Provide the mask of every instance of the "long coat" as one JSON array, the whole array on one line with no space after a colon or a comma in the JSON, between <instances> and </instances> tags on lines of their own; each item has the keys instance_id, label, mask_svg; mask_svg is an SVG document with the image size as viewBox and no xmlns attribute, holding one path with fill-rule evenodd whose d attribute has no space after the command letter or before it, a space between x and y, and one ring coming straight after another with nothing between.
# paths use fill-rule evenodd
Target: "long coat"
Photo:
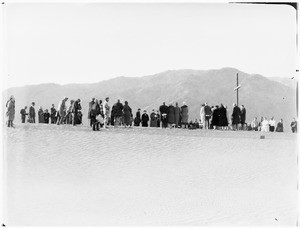
<instances>
[{"instance_id":1,"label":"long coat","mask_svg":"<svg viewBox=\"0 0 300 228\"><path fill-rule=\"evenodd\" d=\"M156 113L154 112L153 111L150 115L150 127L157 127L158 123L157 120L158 118Z\"/></svg>"},{"instance_id":2,"label":"long coat","mask_svg":"<svg viewBox=\"0 0 300 228\"><path fill-rule=\"evenodd\" d=\"M212 120L211 124L214 126L219 126L219 108L215 108L213 111L212 116Z\"/></svg>"},{"instance_id":3,"label":"long coat","mask_svg":"<svg viewBox=\"0 0 300 228\"><path fill-rule=\"evenodd\" d=\"M39 123L44 123L44 113L42 109L39 109L38 113L38 117Z\"/></svg>"},{"instance_id":4,"label":"long coat","mask_svg":"<svg viewBox=\"0 0 300 228\"><path fill-rule=\"evenodd\" d=\"M183 105L181 108L181 115L182 119L181 122L184 123L188 123L188 106L187 105Z\"/></svg>"},{"instance_id":5,"label":"long coat","mask_svg":"<svg viewBox=\"0 0 300 228\"><path fill-rule=\"evenodd\" d=\"M232 124L239 124L240 122L240 108L237 106L236 105L233 109L232 118L231 116L232 122Z\"/></svg>"},{"instance_id":6,"label":"long coat","mask_svg":"<svg viewBox=\"0 0 300 228\"><path fill-rule=\"evenodd\" d=\"M175 122L175 107L172 105L170 105L168 109L167 115L168 123L170 124L174 124Z\"/></svg>"},{"instance_id":7,"label":"long coat","mask_svg":"<svg viewBox=\"0 0 300 228\"><path fill-rule=\"evenodd\" d=\"M61 117L64 117L66 114L66 106L65 102L67 101L64 100L60 101L60 102L58 106L58 112Z\"/></svg>"},{"instance_id":8,"label":"long coat","mask_svg":"<svg viewBox=\"0 0 300 228\"><path fill-rule=\"evenodd\" d=\"M205 108L203 105L200 109L200 121L203 125L205 122Z\"/></svg>"},{"instance_id":9,"label":"long coat","mask_svg":"<svg viewBox=\"0 0 300 228\"><path fill-rule=\"evenodd\" d=\"M227 113L227 111L225 107L220 107L219 110L219 126L228 126Z\"/></svg>"},{"instance_id":10,"label":"long coat","mask_svg":"<svg viewBox=\"0 0 300 228\"><path fill-rule=\"evenodd\" d=\"M13 121L15 117L15 102L13 100L9 100L11 101L8 101L7 106L7 110L6 114L8 118L9 121Z\"/></svg>"},{"instance_id":11,"label":"long coat","mask_svg":"<svg viewBox=\"0 0 300 228\"><path fill-rule=\"evenodd\" d=\"M136 113L136 116L134 122L135 127L136 126L140 126L141 120L141 114L138 110Z\"/></svg>"},{"instance_id":12,"label":"long coat","mask_svg":"<svg viewBox=\"0 0 300 228\"><path fill-rule=\"evenodd\" d=\"M36 112L35 114L35 109L32 105L29 109L29 117L31 118L35 118Z\"/></svg>"},{"instance_id":13,"label":"long coat","mask_svg":"<svg viewBox=\"0 0 300 228\"><path fill-rule=\"evenodd\" d=\"M149 117L147 113L144 113L142 116L142 126L144 127L148 127L148 125Z\"/></svg>"},{"instance_id":14,"label":"long coat","mask_svg":"<svg viewBox=\"0 0 300 228\"><path fill-rule=\"evenodd\" d=\"M125 104L123 108L124 116L124 121L125 125L129 126L130 124L131 126L132 109L128 106L130 105Z\"/></svg>"},{"instance_id":15,"label":"long coat","mask_svg":"<svg viewBox=\"0 0 300 228\"><path fill-rule=\"evenodd\" d=\"M89 104L88 115L88 119L91 119L91 111L92 107L95 102L96 101L90 101Z\"/></svg>"},{"instance_id":16,"label":"long coat","mask_svg":"<svg viewBox=\"0 0 300 228\"><path fill-rule=\"evenodd\" d=\"M241 108L240 113L240 118L241 124L245 124L246 118L246 109L245 108Z\"/></svg>"},{"instance_id":17,"label":"long coat","mask_svg":"<svg viewBox=\"0 0 300 228\"><path fill-rule=\"evenodd\" d=\"M109 103L105 100L103 104L103 109L105 117L108 118L110 115L110 107Z\"/></svg>"},{"instance_id":18,"label":"long coat","mask_svg":"<svg viewBox=\"0 0 300 228\"><path fill-rule=\"evenodd\" d=\"M181 111L180 108L181 107L175 106L175 123L177 127L179 125L180 111Z\"/></svg>"},{"instance_id":19,"label":"long coat","mask_svg":"<svg viewBox=\"0 0 300 228\"><path fill-rule=\"evenodd\" d=\"M79 122L79 117L78 112L82 109L81 104L77 101L79 100L75 101L73 105L72 112L74 113L73 120L73 125L79 124L80 120Z\"/></svg>"}]
</instances>

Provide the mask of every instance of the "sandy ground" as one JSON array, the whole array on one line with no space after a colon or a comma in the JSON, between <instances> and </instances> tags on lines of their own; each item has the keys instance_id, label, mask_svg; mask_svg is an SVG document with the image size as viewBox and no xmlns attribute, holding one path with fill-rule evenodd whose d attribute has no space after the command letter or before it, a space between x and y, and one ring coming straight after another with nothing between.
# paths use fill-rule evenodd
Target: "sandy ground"
<instances>
[{"instance_id":1,"label":"sandy ground","mask_svg":"<svg viewBox=\"0 0 300 228\"><path fill-rule=\"evenodd\" d=\"M260 139L260 132L226 132L206 130L160 129L152 128L112 129L95 132L86 127L17 124L15 129L4 129L5 150L4 155L6 180L5 225L290 225L295 226L297 218L297 166L296 135L289 133L265 133L266 139Z\"/></svg>"}]
</instances>

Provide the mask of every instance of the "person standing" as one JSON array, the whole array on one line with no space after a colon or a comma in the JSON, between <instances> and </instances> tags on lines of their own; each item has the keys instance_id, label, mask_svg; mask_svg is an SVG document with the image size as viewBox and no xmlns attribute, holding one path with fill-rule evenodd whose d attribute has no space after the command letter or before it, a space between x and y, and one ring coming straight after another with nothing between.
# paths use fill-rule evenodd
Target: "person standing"
<instances>
[{"instance_id":1,"label":"person standing","mask_svg":"<svg viewBox=\"0 0 300 228\"><path fill-rule=\"evenodd\" d=\"M97 116L99 115L100 111L99 105L97 99L96 99L92 105L90 111L90 117L92 124L92 130L94 131L99 130L99 122L97 120Z\"/></svg>"},{"instance_id":2,"label":"person standing","mask_svg":"<svg viewBox=\"0 0 300 228\"><path fill-rule=\"evenodd\" d=\"M13 123L15 116L15 101L14 96L11 96L9 100L7 101L6 106L7 109L6 114L8 119L7 123L7 127L14 127Z\"/></svg>"},{"instance_id":3,"label":"person standing","mask_svg":"<svg viewBox=\"0 0 300 228\"><path fill-rule=\"evenodd\" d=\"M256 116L252 122L251 121L251 126L252 130L257 131L258 131L258 128L259 124L257 120L257 118Z\"/></svg>"},{"instance_id":4,"label":"person standing","mask_svg":"<svg viewBox=\"0 0 300 228\"><path fill-rule=\"evenodd\" d=\"M161 118L158 110L156 111L157 119L157 127L160 127L160 123L161 121L160 120Z\"/></svg>"},{"instance_id":5,"label":"person standing","mask_svg":"<svg viewBox=\"0 0 300 228\"><path fill-rule=\"evenodd\" d=\"M204 128L207 129L211 128L210 127L210 121L212 113L211 107L209 106L207 102L206 102L204 107L205 117L205 124Z\"/></svg>"},{"instance_id":6,"label":"person standing","mask_svg":"<svg viewBox=\"0 0 300 228\"><path fill-rule=\"evenodd\" d=\"M294 117L293 120L291 123L291 129L293 133L297 133L297 122Z\"/></svg>"},{"instance_id":7,"label":"person standing","mask_svg":"<svg viewBox=\"0 0 300 228\"><path fill-rule=\"evenodd\" d=\"M178 107L178 102L176 102L175 111L175 127L178 128L179 124L180 113L181 111L179 105Z\"/></svg>"},{"instance_id":8,"label":"person standing","mask_svg":"<svg viewBox=\"0 0 300 228\"><path fill-rule=\"evenodd\" d=\"M219 110L219 125L223 130L227 128L228 124L227 115L227 111L225 107L224 108L223 104L221 104Z\"/></svg>"},{"instance_id":9,"label":"person standing","mask_svg":"<svg viewBox=\"0 0 300 228\"><path fill-rule=\"evenodd\" d=\"M233 104L233 112L231 118L232 122L232 126L233 130L238 130L238 125L240 122L240 108L235 104Z\"/></svg>"},{"instance_id":10,"label":"person standing","mask_svg":"<svg viewBox=\"0 0 300 228\"><path fill-rule=\"evenodd\" d=\"M72 122L73 126L80 124L79 117L79 112L82 108L80 103L81 101L80 99L76 99L78 100L74 101L73 105L72 110L71 110L73 114L73 118Z\"/></svg>"},{"instance_id":11,"label":"person standing","mask_svg":"<svg viewBox=\"0 0 300 228\"><path fill-rule=\"evenodd\" d=\"M168 124L170 128L173 128L175 125L175 107L171 104L170 103L167 114Z\"/></svg>"},{"instance_id":12,"label":"person standing","mask_svg":"<svg viewBox=\"0 0 300 228\"><path fill-rule=\"evenodd\" d=\"M275 122L274 118L273 116L269 122L270 128L270 132L274 132L275 131L276 121Z\"/></svg>"},{"instance_id":13,"label":"person standing","mask_svg":"<svg viewBox=\"0 0 300 228\"><path fill-rule=\"evenodd\" d=\"M44 123L49 124L50 114L48 111L48 109L45 109L45 111L43 115L44 117Z\"/></svg>"},{"instance_id":14,"label":"person standing","mask_svg":"<svg viewBox=\"0 0 300 228\"><path fill-rule=\"evenodd\" d=\"M276 130L276 132L283 132L283 119L280 119L280 120L277 125Z\"/></svg>"},{"instance_id":15,"label":"person standing","mask_svg":"<svg viewBox=\"0 0 300 228\"><path fill-rule=\"evenodd\" d=\"M165 105L165 102L163 102L163 106L162 104L159 109L161 117L162 127L163 128L167 128L168 123L167 114L168 110L168 106Z\"/></svg>"},{"instance_id":16,"label":"person standing","mask_svg":"<svg viewBox=\"0 0 300 228\"><path fill-rule=\"evenodd\" d=\"M144 110L144 112L142 116L142 127L148 127L149 116L148 115L146 110Z\"/></svg>"},{"instance_id":17,"label":"person standing","mask_svg":"<svg viewBox=\"0 0 300 228\"><path fill-rule=\"evenodd\" d=\"M141 120L141 112L140 114L141 109L139 107L136 113L136 116L134 120L134 126L140 126Z\"/></svg>"},{"instance_id":18,"label":"person standing","mask_svg":"<svg viewBox=\"0 0 300 228\"><path fill-rule=\"evenodd\" d=\"M44 112L41 106L40 107L38 111L38 119L39 123L44 123Z\"/></svg>"},{"instance_id":19,"label":"person standing","mask_svg":"<svg viewBox=\"0 0 300 228\"><path fill-rule=\"evenodd\" d=\"M205 128L205 104L202 104L201 108L200 109L200 123L202 126L204 130Z\"/></svg>"},{"instance_id":20,"label":"person standing","mask_svg":"<svg viewBox=\"0 0 300 228\"><path fill-rule=\"evenodd\" d=\"M35 106L35 102L32 102L32 104L29 109L29 122L31 123L35 123L35 118L36 114L34 106Z\"/></svg>"},{"instance_id":21,"label":"person standing","mask_svg":"<svg viewBox=\"0 0 300 228\"><path fill-rule=\"evenodd\" d=\"M245 105L241 105L240 111L240 115L241 129L244 130L244 128L246 121L246 110L244 106Z\"/></svg>"},{"instance_id":22,"label":"person standing","mask_svg":"<svg viewBox=\"0 0 300 228\"><path fill-rule=\"evenodd\" d=\"M214 130L216 130L219 125L219 107L220 106L216 105L212 112L212 118L211 125L212 125Z\"/></svg>"},{"instance_id":23,"label":"person standing","mask_svg":"<svg viewBox=\"0 0 300 228\"><path fill-rule=\"evenodd\" d=\"M65 109L67 110L66 117L66 124L72 124L73 119L73 115L72 111L74 102L74 100L70 100L69 106Z\"/></svg>"},{"instance_id":24,"label":"person standing","mask_svg":"<svg viewBox=\"0 0 300 228\"><path fill-rule=\"evenodd\" d=\"M58 112L57 125L62 124L63 124L64 121L66 116L66 102L68 99L69 98L65 97L59 102L58 108Z\"/></svg>"},{"instance_id":25,"label":"person standing","mask_svg":"<svg viewBox=\"0 0 300 228\"><path fill-rule=\"evenodd\" d=\"M153 109L150 115L150 127L157 127L157 115L154 109Z\"/></svg>"},{"instance_id":26,"label":"person standing","mask_svg":"<svg viewBox=\"0 0 300 228\"><path fill-rule=\"evenodd\" d=\"M181 106L181 111L182 121L181 119L182 125L184 125L184 128L188 128L188 107L185 102L183 102L183 106Z\"/></svg>"},{"instance_id":27,"label":"person standing","mask_svg":"<svg viewBox=\"0 0 300 228\"><path fill-rule=\"evenodd\" d=\"M104 128L107 128L108 123L109 119L110 115L109 117L110 112L109 97L106 97L104 103L103 102L104 117Z\"/></svg>"},{"instance_id":28,"label":"person standing","mask_svg":"<svg viewBox=\"0 0 300 228\"><path fill-rule=\"evenodd\" d=\"M23 110L22 108L20 112L21 116L21 119L22 123L25 123L26 117L27 114L28 116L28 113L26 113L27 106L25 106Z\"/></svg>"},{"instance_id":29,"label":"person standing","mask_svg":"<svg viewBox=\"0 0 300 228\"><path fill-rule=\"evenodd\" d=\"M264 132L269 132L269 126L270 128L269 122L266 117L265 117L261 124L261 131Z\"/></svg>"},{"instance_id":30,"label":"person standing","mask_svg":"<svg viewBox=\"0 0 300 228\"><path fill-rule=\"evenodd\" d=\"M92 122L90 113L91 111L92 106L95 102L95 98L92 98L92 101L89 102L88 117L89 121L90 119L89 123L90 121L90 125L92 128Z\"/></svg>"},{"instance_id":31,"label":"person standing","mask_svg":"<svg viewBox=\"0 0 300 228\"><path fill-rule=\"evenodd\" d=\"M124 114L124 125L125 127L129 126L130 128L132 121L131 122L132 115L132 110L128 104L128 101L125 101L125 104L123 108Z\"/></svg>"},{"instance_id":32,"label":"person standing","mask_svg":"<svg viewBox=\"0 0 300 228\"><path fill-rule=\"evenodd\" d=\"M54 104L52 104L52 106L50 110L50 112L51 124L55 124L56 122L56 118L57 112L54 106Z\"/></svg>"},{"instance_id":33,"label":"person standing","mask_svg":"<svg viewBox=\"0 0 300 228\"><path fill-rule=\"evenodd\" d=\"M114 115L115 121L115 122L114 126L117 127L121 126L122 122L121 120L123 115L123 105L118 98L116 105L115 103Z\"/></svg>"},{"instance_id":34,"label":"person standing","mask_svg":"<svg viewBox=\"0 0 300 228\"><path fill-rule=\"evenodd\" d=\"M103 103L101 99L99 101L100 112L100 116L98 117L100 124L100 128L103 128L104 122L104 114Z\"/></svg>"}]
</instances>

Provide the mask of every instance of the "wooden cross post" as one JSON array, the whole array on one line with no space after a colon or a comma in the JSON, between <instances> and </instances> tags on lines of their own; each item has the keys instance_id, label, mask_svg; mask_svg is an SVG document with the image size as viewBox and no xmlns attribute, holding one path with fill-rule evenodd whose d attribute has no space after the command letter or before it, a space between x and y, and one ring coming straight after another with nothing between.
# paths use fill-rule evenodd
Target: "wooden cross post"
<instances>
[{"instance_id":1,"label":"wooden cross post","mask_svg":"<svg viewBox=\"0 0 300 228\"><path fill-rule=\"evenodd\" d=\"M239 96L238 98L239 93L238 93L241 86L239 85L238 80L238 72L237 75L237 87L233 90L236 90L237 94L237 107L239 102Z\"/></svg>"},{"instance_id":2,"label":"wooden cross post","mask_svg":"<svg viewBox=\"0 0 300 228\"><path fill-rule=\"evenodd\" d=\"M239 89L238 85L239 87L238 82L238 72L237 74L237 106L239 106L238 102L239 100L238 101Z\"/></svg>"}]
</instances>

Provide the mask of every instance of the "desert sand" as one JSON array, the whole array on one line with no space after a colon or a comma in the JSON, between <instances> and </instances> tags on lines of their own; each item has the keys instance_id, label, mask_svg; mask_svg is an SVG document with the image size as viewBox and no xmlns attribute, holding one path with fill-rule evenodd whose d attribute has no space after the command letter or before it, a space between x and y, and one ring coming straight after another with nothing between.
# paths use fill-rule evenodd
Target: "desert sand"
<instances>
[{"instance_id":1,"label":"desert sand","mask_svg":"<svg viewBox=\"0 0 300 228\"><path fill-rule=\"evenodd\" d=\"M5 225L14 225L288 225L295 226L297 221L297 148L296 135L289 133L264 133L266 139L260 139L261 132L234 132L228 131L140 128L126 129L122 128L105 130L94 132L86 126L70 126L17 124L15 129L4 128L5 202Z\"/></svg>"}]
</instances>

